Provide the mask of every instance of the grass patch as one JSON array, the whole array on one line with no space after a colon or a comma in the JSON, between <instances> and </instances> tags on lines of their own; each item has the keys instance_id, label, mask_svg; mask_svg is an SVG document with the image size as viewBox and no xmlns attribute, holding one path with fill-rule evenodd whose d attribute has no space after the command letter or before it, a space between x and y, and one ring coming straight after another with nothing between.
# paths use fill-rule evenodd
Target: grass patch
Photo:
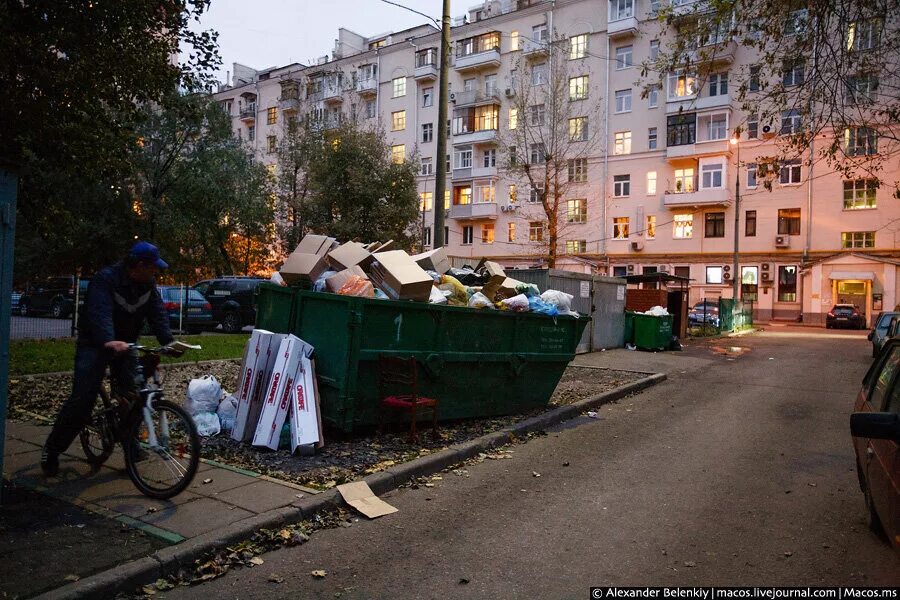
<instances>
[{"instance_id":1,"label":"grass patch","mask_svg":"<svg viewBox=\"0 0 900 600\"><path fill-rule=\"evenodd\" d=\"M20 375L67 371L72 371L75 351L75 342L72 338L62 340L10 340L10 375ZM178 336L177 339L192 344L199 344L204 348L199 351L188 351L180 358L164 357L163 363L190 362L203 360L232 359L241 357L248 337L246 333L232 334ZM159 345L154 337L141 337L139 343L149 346Z\"/></svg>"}]
</instances>

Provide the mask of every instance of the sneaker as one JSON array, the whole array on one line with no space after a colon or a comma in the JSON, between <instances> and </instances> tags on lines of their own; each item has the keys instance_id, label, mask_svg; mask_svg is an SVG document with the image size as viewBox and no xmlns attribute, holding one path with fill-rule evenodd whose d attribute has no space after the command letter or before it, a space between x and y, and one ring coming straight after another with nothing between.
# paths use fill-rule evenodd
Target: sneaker
<instances>
[{"instance_id":1,"label":"sneaker","mask_svg":"<svg viewBox=\"0 0 900 600\"><path fill-rule=\"evenodd\" d=\"M45 446L42 450L40 465L44 473L48 477L53 477L57 475L59 470L59 463L58 454L50 451Z\"/></svg>"}]
</instances>

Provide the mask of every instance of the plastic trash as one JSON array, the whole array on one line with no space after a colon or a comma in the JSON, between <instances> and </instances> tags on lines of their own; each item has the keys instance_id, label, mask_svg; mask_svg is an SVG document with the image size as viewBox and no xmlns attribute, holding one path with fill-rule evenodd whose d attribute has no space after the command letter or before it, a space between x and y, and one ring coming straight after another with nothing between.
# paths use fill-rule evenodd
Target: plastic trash
<instances>
[{"instance_id":1,"label":"plastic trash","mask_svg":"<svg viewBox=\"0 0 900 600\"><path fill-rule=\"evenodd\" d=\"M455 279L462 284L468 286L482 286L486 283L486 279L484 276L477 273L470 267L466 267L459 269L450 269L447 274Z\"/></svg>"},{"instance_id":2,"label":"plastic trash","mask_svg":"<svg viewBox=\"0 0 900 600\"><path fill-rule=\"evenodd\" d=\"M333 276L337 274L337 272L332 270L327 270L313 283L313 291L319 292L323 292L327 291L326 284L326 279Z\"/></svg>"},{"instance_id":3,"label":"plastic trash","mask_svg":"<svg viewBox=\"0 0 900 600\"><path fill-rule=\"evenodd\" d=\"M636 350L636 346L630 343L626 343L625 347L626 347L627 350L632 350L632 351Z\"/></svg>"},{"instance_id":4,"label":"plastic trash","mask_svg":"<svg viewBox=\"0 0 900 600\"><path fill-rule=\"evenodd\" d=\"M222 430L231 431L233 427L236 416L238 404L237 398L233 394L228 396L220 403L216 413L218 416Z\"/></svg>"},{"instance_id":5,"label":"plastic trash","mask_svg":"<svg viewBox=\"0 0 900 600\"><path fill-rule=\"evenodd\" d=\"M375 287L374 292L374 298L377 299L386 300L390 298L381 290Z\"/></svg>"},{"instance_id":6,"label":"plastic trash","mask_svg":"<svg viewBox=\"0 0 900 600\"><path fill-rule=\"evenodd\" d=\"M670 314L667 309L661 306L654 306L643 314L647 315L658 316L666 316Z\"/></svg>"},{"instance_id":7,"label":"plastic trash","mask_svg":"<svg viewBox=\"0 0 900 600\"><path fill-rule=\"evenodd\" d=\"M281 286L287 286L287 284L282 277L278 271L274 271L270 278L271 282Z\"/></svg>"},{"instance_id":8,"label":"plastic trash","mask_svg":"<svg viewBox=\"0 0 900 600\"><path fill-rule=\"evenodd\" d=\"M536 284L524 283L523 284L516 286L516 291L521 294L524 294L527 298L535 297L539 297L541 294L539 289Z\"/></svg>"},{"instance_id":9,"label":"plastic trash","mask_svg":"<svg viewBox=\"0 0 900 600\"><path fill-rule=\"evenodd\" d=\"M221 432L221 424L218 415L213 412L201 412L192 416L197 429L197 432L200 436L205 437L215 436Z\"/></svg>"},{"instance_id":10,"label":"plastic trash","mask_svg":"<svg viewBox=\"0 0 900 600\"><path fill-rule=\"evenodd\" d=\"M466 288L454 277L450 275L443 275L441 278L441 284L437 287L443 291L448 291L452 294L448 298L448 304L458 306L467 306L469 299L469 295Z\"/></svg>"},{"instance_id":11,"label":"plastic trash","mask_svg":"<svg viewBox=\"0 0 900 600\"><path fill-rule=\"evenodd\" d=\"M586 413L588 417L596 419L597 417L598 419L598 413L595 411L589 411Z\"/></svg>"},{"instance_id":12,"label":"plastic trash","mask_svg":"<svg viewBox=\"0 0 900 600\"><path fill-rule=\"evenodd\" d=\"M440 283L441 281L441 275L435 271L431 270L426 270L426 272L436 283Z\"/></svg>"},{"instance_id":13,"label":"plastic trash","mask_svg":"<svg viewBox=\"0 0 900 600\"><path fill-rule=\"evenodd\" d=\"M556 290L548 290L540 295L540 299L546 303L556 306L560 314L566 314L575 316L579 316L577 312L571 310L571 302L574 297L570 294Z\"/></svg>"},{"instance_id":14,"label":"plastic trash","mask_svg":"<svg viewBox=\"0 0 900 600\"><path fill-rule=\"evenodd\" d=\"M338 291L337 293L340 295L374 298L374 287L371 281L355 275L350 277Z\"/></svg>"},{"instance_id":15,"label":"plastic trash","mask_svg":"<svg viewBox=\"0 0 900 600\"><path fill-rule=\"evenodd\" d=\"M211 413L215 413L224 395L220 384L214 376L207 375L201 378L191 380L188 386L185 408L189 414L194 415L205 412Z\"/></svg>"},{"instance_id":16,"label":"plastic trash","mask_svg":"<svg viewBox=\"0 0 900 600\"><path fill-rule=\"evenodd\" d=\"M434 304L447 304L448 300L446 295L442 291L435 287L432 287L430 293L429 303Z\"/></svg>"},{"instance_id":17,"label":"plastic trash","mask_svg":"<svg viewBox=\"0 0 900 600\"><path fill-rule=\"evenodd\" d=\"M524 294L520 294L511 298L505 299L500 302L501 308L516 312L525 312L529 310L529 300Z\"/></svg>"},{"instance_id":18,"label":"plastic trash","mask_svg":"<svg viewBox=\"0 0 900 600\"><path fill-rule=\"evenodd\" d=\"M535 313L542 314L549 316L557 316L559 312L556 306L545 302L538 297L531 297L528 299L530 311Z\"/></svg>"},{"instance_id":19,"label":"plastic trash","mask_svg":"<svg viewBox=\"0 0 900 600\"><path fill-rule=\"evenodd\" d=\"M471 308L478 308L476 309L485 308L494 308L493 303L485 295L480 292L473 295L469 300L468 305Z\"/></svg>"}]
</instances>

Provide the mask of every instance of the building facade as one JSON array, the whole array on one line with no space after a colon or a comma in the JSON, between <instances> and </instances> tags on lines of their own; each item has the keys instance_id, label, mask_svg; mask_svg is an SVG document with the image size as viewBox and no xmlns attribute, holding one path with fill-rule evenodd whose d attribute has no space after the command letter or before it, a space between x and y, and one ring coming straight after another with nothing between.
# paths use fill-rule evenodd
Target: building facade
<instances>
[{"instance_id":1,"label":"building facade","mask_svg":"<svg viewBox=\"0 0 900 600\"><path fill-rule=\"evenodd\" d=\"M236 64L233 81L214 96L232 116L236 133L253 145L261 162L274 166L278 139L291 118L312 118L327 128L349 118L384 129L395 158L414 156L419 162L423 247L431 246L434 208L445 210L445 239L450 256L490 257L507 266L531 266L546 262L546 216L540 202L543 191L512 175L505 163L511 131L524 119L543 119L538 105L518 114L516 98L522 84L550 87L563 71L570 95L566 110L593 151L569 164L565 199L559 210L558 268L620 276L663 271L692 278L690 300L731 296L733 278L740 277L742 298L754 301L758 319L778 318L822 322L832 303L847 300L870 314L899 304L895 222L900 223L900 205L890 186L876 187L870 176L847 178L821 164L808 165L809 153L772 171L759 171L780 135L797 125L789 114L773 127L741 112L733 96L754 58L752 51L724 38L704 41L717 47L702 79L678 72L660 74L658 86L646 87L640 66L659 51L661 40L656 0L489 0L453 22L451 56L448 155L436 157L440 33L430 25L369 38L341 29L333 53L310 65L295 64L259 72ZM433 198L438 159L448 161L447 196ZM884 162L883 181L900 181L900 164ZM739 273L732 272L736 227L740 252ZM859 139L862 155L878 150Z\"/></svg>"}]
</instances>

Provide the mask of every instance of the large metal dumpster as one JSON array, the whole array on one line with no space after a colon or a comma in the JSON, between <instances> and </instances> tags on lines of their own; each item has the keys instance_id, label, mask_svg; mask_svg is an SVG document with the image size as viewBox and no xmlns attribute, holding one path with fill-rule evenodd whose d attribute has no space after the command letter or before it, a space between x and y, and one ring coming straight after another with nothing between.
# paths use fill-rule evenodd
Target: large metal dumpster
<instances>
[{"instance_id":1,"label":"large metal dumpster","mask_svg":"<svg viewBox=\"0 0 900 600\"><path fill-rule=\"evenodd\" d=\"M590 318L561 316L555 318L534 314L483 310L408 302L377 300L297 290L264 284L259 287L257 326L268 330L293 333L314 346L323 417L329 424L348 432L358 426L378 423L377 359L379 355L416 356L420 365L420 393L438 399L440 420L511 414L546 405L569 362L574 358L576 345ZM293 295L292 306L285 308L286 295ZM286 326L285 313L290 312L290 326Z\"/></svg>"}]
</instances>

